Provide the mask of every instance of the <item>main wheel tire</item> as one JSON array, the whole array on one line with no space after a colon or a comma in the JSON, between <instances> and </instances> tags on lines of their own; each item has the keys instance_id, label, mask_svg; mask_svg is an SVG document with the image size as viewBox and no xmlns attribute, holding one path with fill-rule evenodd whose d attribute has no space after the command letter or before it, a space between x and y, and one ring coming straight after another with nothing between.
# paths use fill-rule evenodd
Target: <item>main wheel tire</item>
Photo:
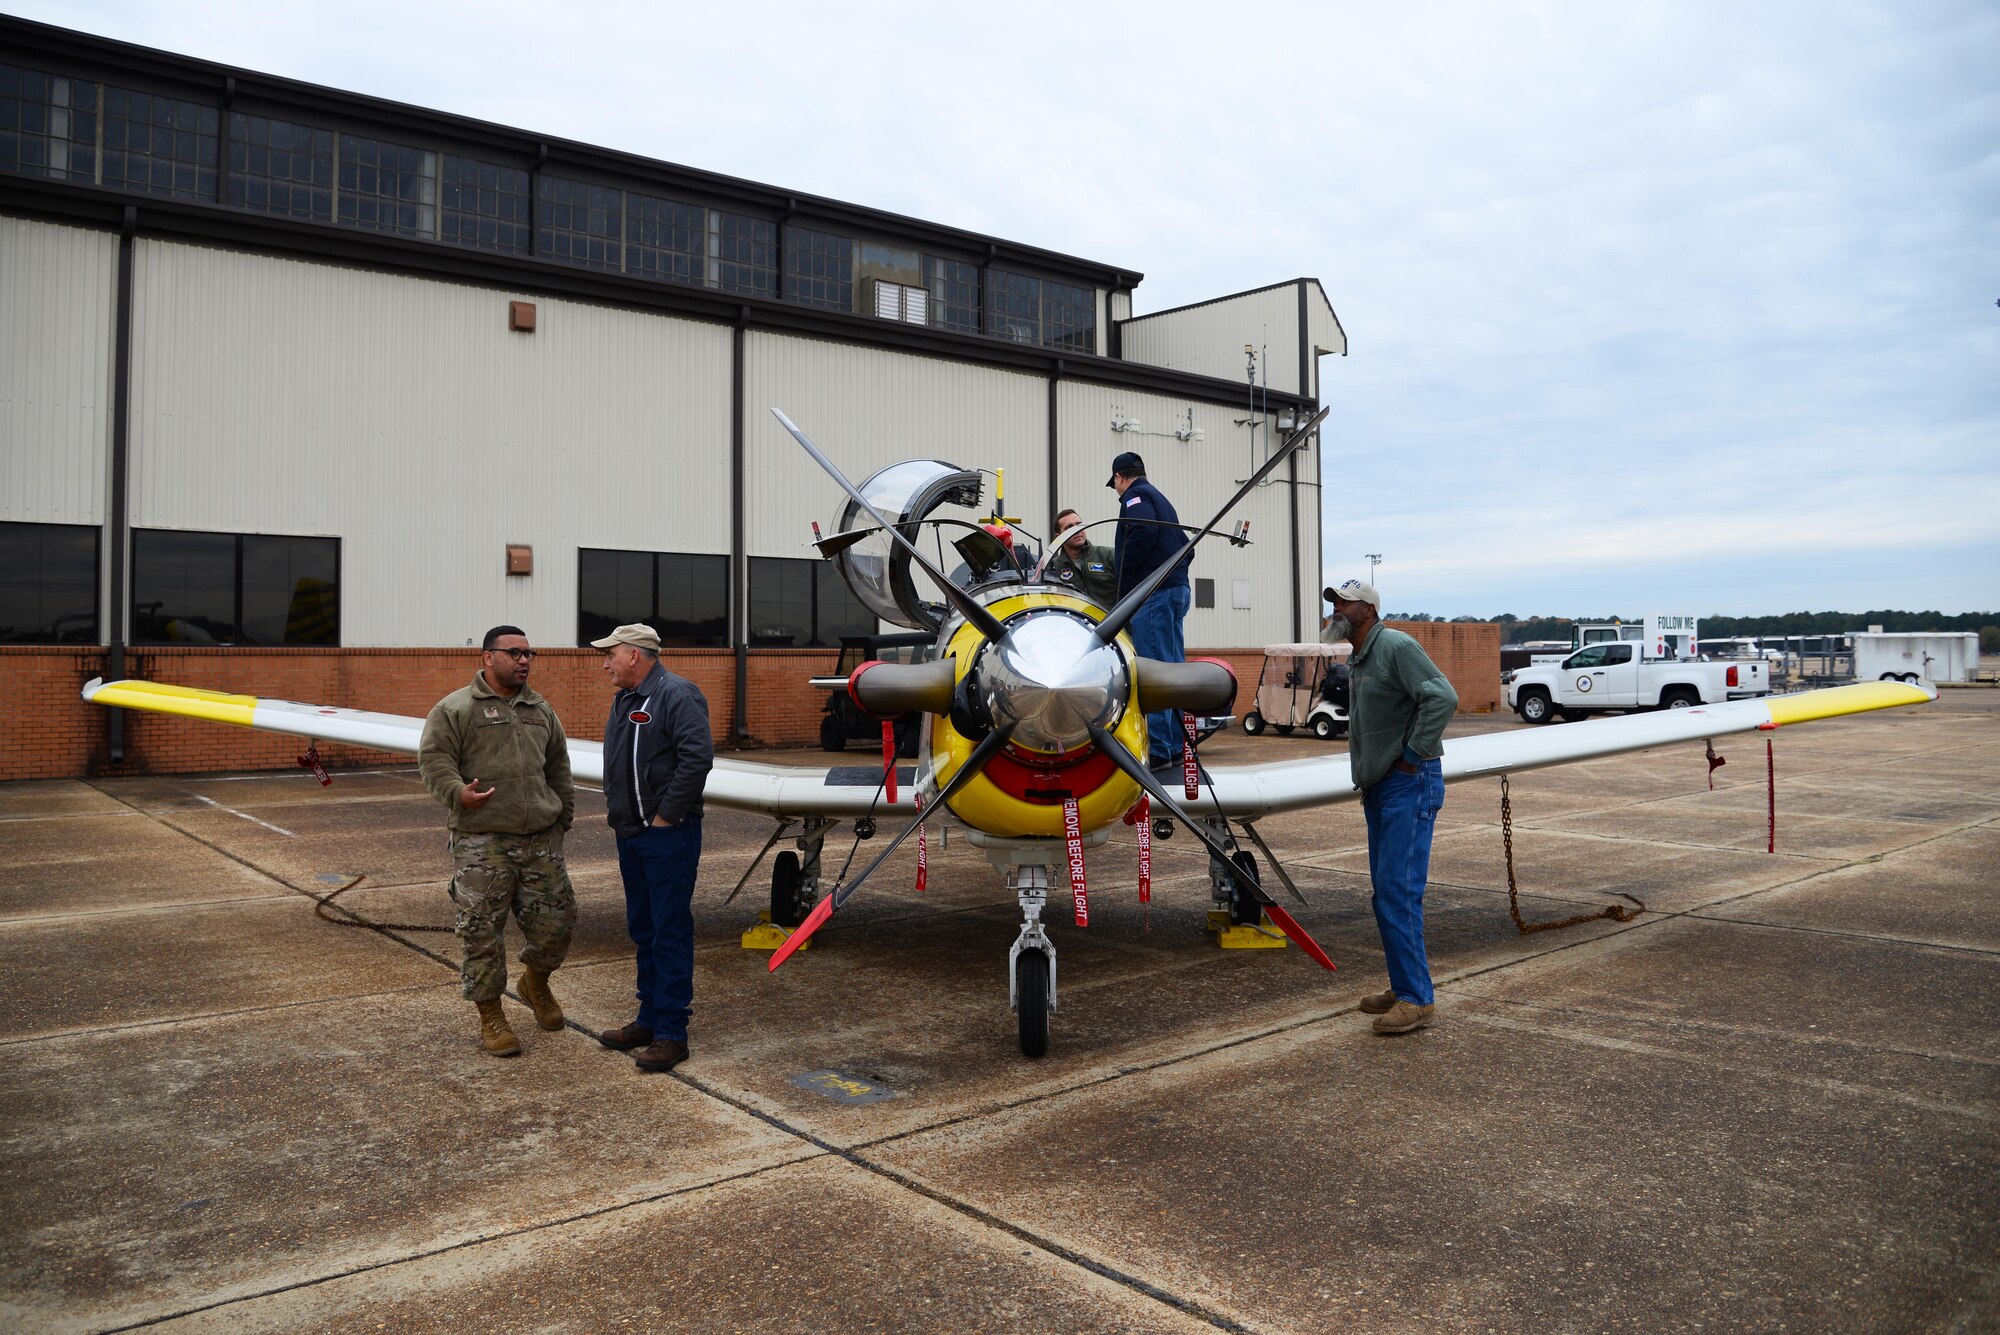
<instances>
[{"instance_id":1,"label":"main wheel tire","mask_svg":"<svg viewBox=\"0 0 2000 1335\"><path fill-rule=\"evenodd\" d=\"M820 726L820 744L823 750L831 752L839 752L844 750L846 738L844 729L839 718L833 714L829 714L824 717Z\"/></svg>"},{"instance_id":2,"label":"main wheel tire","mask_svg":"<svg viewBox=\"0 0 2000 1335\"><path fill-rule=\"evenodd\" d=\"M1518 712L1525 722L1537 725L1544 725L1553 721L1556 716L1549 697L1545 691L1538 689L1524 691L1519 697Z\"/></svg>"},{"instance_id":3,"label":"main wheel tire","mask_svg":"<svg viewBox=\"0 0 2000 1335\"><path fill-rule=\"evenodd\" d=\"M1230 918L1233 925L1259 925L1263 917L1263 907L1249 887L1257 872L1256 863L1252 854L1246 850L1238 850L1231 859L1240 875L1234 879L1230 904Z\"/></svg>"},{"instance_id":4,"label":"main wheel tire","mask_svg":"<svg viewBox=\"0 0 2000 1335\"><path fill-rule=\"evenodd\" d=\"M786 928L796 927L803 919L805 911L801 895L802 874L800 857L795 851L786 851L777 855L773 864L770 902L771 922Z\"/></svg>"},{"instance_id":5,"label":"main wheel tire","mask_svg":"<svg viewBox=\"0 0 2000 1335\"><path fill-rule=\"evenodd\" d=\"M1261 713L1254 710L1243 716L1242 726L1247 735L1256 736L1263 732L1267 723Z\"/></svg>"},{"instance_id":6,"label":"main wheel tire","mask_svg":"<svg viewBox=\"0 0 2000 1335\"><path fill-rule=\"evenodd\" d=\"M1691 688L1683 686L1670 688L1662 695L1661 704L1662 709L1682 709L1701 704L1699 694Z\"/></svg>"},{"instance_id":7,"label":"main wheel tire","mask_svg":"<svg viewBox=\"0 0 2000 1335\"><path fill-rule=\"evenodd\" d=\"M1324 716L1319 716L1313 719L1311 726L1313 735L1320 740L1331 740L1336 734L1336 725L1330 717Z\"/></svg>"},{"instance_id":8,"label":"main wheel tire","mask_svg":"<svg viewBox=\"0 0 2000 1335\"><path fill-rule=\"evenodd\" d=\"M1290 736L1295 730L1294 725L1287 725L1282 724L1273 726L1274 731L1282 736Z\"/></svg>"},{"instance_id":9,"label":"main wheel tire","mask_svg":"<svg viewBox=\"0 0 2000 1335\"><path fill-rule=\"evenodd\" d=\"M1025 1057L1037 1059L1046 1055L1049 1044L1049 1006L1050 972L1048 956L1039 949L1022 950L1016 958L1017 1015L1020 1050Z\"/></svg>"}]
</instances>

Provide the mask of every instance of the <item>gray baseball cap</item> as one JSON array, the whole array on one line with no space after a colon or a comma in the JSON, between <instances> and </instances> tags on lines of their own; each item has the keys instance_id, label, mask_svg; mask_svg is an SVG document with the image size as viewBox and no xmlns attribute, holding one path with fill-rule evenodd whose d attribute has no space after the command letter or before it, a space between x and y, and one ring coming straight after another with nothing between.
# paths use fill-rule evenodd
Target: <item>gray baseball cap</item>
<instances>
[{"instance_id":1,"label":"gray baseball cap","mask_svg":"<svg viewBox=\"0 0 2000 1335\"><path fill-rule=\"evenodd\" d=\"M661 646L659 635L653 628L643 623L632 623L619 626L608 636L591 642L592 647L602 650L607 650L617 645L630 645L657 653Z\"/></svg>"},{"instance_id":2,"label":"gray baseball cap","mask_svg":"<svg viewBox=\"0 0 2000 1335\"><path fill-rule=\"evenodd\" d=\"M1323 589L1323 598L1330 602L1337 600L1353 602L1367 602L1380 612L1380 594L1374 586L1358 579L1349 579L1340 584Z\"/></svg>"}]
</instances>

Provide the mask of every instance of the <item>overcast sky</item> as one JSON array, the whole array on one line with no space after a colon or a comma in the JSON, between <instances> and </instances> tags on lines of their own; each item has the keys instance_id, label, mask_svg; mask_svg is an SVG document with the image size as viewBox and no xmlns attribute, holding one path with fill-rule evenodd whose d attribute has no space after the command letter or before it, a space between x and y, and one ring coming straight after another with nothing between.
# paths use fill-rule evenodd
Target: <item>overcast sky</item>
<instances>
[{"instance_id":1,"label":"overcast sky","mask_svg":"<svg viewBox=\"0 0 2000 1335\"><path fill-rule=\"evenodd\" d=\"M1326 563L1330 577L1361 571L1374 551L1388 608L1451 615L2000 608L2000 5L1956 2L1178 5L705 4L128 3L0 1L18 14L156 47L558 135L938 221L1142 271L1141 314L1306 274L1321 279L1351 341L1348 358L1327 358Z\"/></svg>"}]
</instances>

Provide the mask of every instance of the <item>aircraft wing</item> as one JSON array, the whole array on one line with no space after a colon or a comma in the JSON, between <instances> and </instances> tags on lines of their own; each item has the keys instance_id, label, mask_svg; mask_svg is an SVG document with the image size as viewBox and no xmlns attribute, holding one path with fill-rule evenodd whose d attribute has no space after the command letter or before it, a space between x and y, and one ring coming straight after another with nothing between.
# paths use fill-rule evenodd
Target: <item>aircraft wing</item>
<instances>
[{"instance_id":1,"label":"aircraft wing","mask_svg":"<svg viewBox=\"0 0 2000 1335\"><path fill-rule=\"evenodd\" d=\"M1517 772L1671 744L1776 728L1937 699L1934 689L1897 682L1865 682L1845 686L1710 705L1589 719L1585 722L1468 736L1445 741L1442 768L1446 782ZM1321 758L1209 769L1216 801L1230 817L1253 820L1269 814L1357 799L1345 752Z\"/></svg>"},{"instance_id":2,"label":"aircraft wing","mask_svg":"<svg viewBox=\"0 0 2000 1335\"><path fill-rule=\"evenodd\" d=\"M226 693L154 682L93 679L82 688L83 698L95 703L416 755L425 721L421 718ZM895 803L879 790L884 775L880 763L827 767L781 766L717 757L703 791L706 804L774 816L814 816L843 819L897 812L913 813L913 772L900 766ZM601 743L571 739L568 745L573 774L579 782L602 783L604 761Z\"/></svg>"}]
</instances>

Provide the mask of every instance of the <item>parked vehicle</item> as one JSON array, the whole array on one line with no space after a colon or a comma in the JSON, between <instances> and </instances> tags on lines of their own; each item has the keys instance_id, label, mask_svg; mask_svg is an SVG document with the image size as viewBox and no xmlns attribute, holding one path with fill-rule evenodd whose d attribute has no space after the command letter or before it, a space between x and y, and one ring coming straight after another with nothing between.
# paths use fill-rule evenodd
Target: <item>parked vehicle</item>
<instances>
[{"instance_id":1,"label":"parked vehicle","mask_svg":"<svg viewBox=\"0 0 2000 1335\"><path fill-rule=\"evenodd\" d=\"M1851 632L1854 655L1854 679L1948 682L1968 682L1977 680L1980 657L1977 632L1883 632L1871 630Z\"/></svg>"},{"instance_id":2,"label":"parked vehicle","mask_svg":"<svg viewBox=\"0 0 2000 1335\"><path fill-rule=\"evenodd\" d=\"M1606 641L1587 645L1555 665L1534 665L1505 675L1506 703L1527 723L1546 724L1558 717L1572 721L1598 712L1677 708L1769 694L1768 665L1761 660L1741 663L1705 663L1682 659L1646 660L1641 641Z\"/></svg>"},{"instance_id":3,"label":"parked vehicle","mask_svg":"<svg viewBox=\"0 0 2000 1335\"><path fill-rule=\"evenodd\" d=\"M822 750L841 752L848 740L866 740L881 745L881 722L860 710L847 690L848 679L856 668L871 660L912 663L928 652L935 638L930 633L901 633L843 638L833 674L810 678L811 687L828 690L820 732ZM920 722L914 714L896 723L897 755L915 756Z\"/></svg>"},{"instance_id":4,"label":"parked vehicle","mask_svg":"<svg viewBox=\"0 0 2000 1335\"><path fill-rule=\"evenodd\" d=\"M1348 668L1345 660L1353 650L1345 642L1331 645L1308 643L1266 645L1254 706L1243 718L1244 732L1255 737L1269 728L1286 736L1302 726L1324 741L1345 736L1348 730Z\"/></svg>"}]
</instances>

